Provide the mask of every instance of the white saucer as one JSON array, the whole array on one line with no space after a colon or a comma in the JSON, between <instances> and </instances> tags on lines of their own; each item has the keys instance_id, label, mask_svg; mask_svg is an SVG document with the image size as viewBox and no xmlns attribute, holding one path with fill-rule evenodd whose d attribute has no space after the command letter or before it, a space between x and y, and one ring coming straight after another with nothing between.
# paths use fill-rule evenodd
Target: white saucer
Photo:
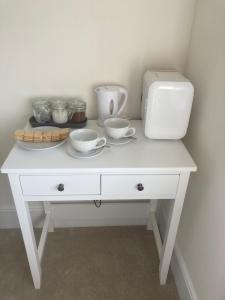
<instances>
[{"instance_id":1,"label":"white saucer","mask_svg":"<svg viewBox=\"0 0 225 300\"><path fill-rule=\"evenodd\" d=\"M106 136L107 142L107 144L114 145L123 145L128 143L135 140L134 139L133 137L126 137L118 139L115 139L108 136Z\"/></svg>"},{"instance_id":2,"label":"white saucer","mask_svg":"<svg viewBox=\"0 0 225 300\"><path fill-rule=\"evenodd\" d=\"M84 159L96 157L98 156L103 152L104 148L105 147L100 147L102 148L92 150L86 153L80 152L74 149L70 143L68 143L67 146L67 153L71 156L78 159Z\"/></svg>"}]
</instances>

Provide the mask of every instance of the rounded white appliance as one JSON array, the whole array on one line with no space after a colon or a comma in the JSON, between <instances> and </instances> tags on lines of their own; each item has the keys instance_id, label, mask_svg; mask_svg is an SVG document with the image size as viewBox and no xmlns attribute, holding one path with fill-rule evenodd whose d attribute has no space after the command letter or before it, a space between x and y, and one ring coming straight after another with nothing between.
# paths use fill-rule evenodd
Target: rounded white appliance
<instances>
[{"instance_id":1,"label":"rounded white appliance","mask_svg":"<svg viewBox=\"0 0 225 300\"><path fill-rule=\"evenodd\" d=\"M184 137L187 131L190 116L194 93L194 89L191 82L177 71L147 71L144 75L142 101L142 117L145 136L152 139L180 139Z\"/></svg>"}]
</instances>

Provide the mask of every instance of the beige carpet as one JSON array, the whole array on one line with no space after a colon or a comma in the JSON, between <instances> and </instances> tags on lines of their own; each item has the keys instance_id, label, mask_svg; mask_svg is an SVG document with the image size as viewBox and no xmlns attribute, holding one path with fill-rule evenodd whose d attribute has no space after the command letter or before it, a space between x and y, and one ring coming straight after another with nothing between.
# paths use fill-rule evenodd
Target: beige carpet
<instances>
[{"instance_id":1,"label":"beige carpet","mask_svg":"<svg viewBox=\"0 0 225 300\"><path fill-rule=\"evenodd\" d=\"M56 229L54 233L49 233L43 259L42 278L42 286L40 290L34 289L22 239L20 230L0 230L0 300L37 300L68 300L72 299L79 300L156 300L174 300L179 299L171 273L170 272L166 286L160 286L158 276L158 260L152 232L146 231L144 227L109 227L106 228Z\"/></svg>"}]
</instances>

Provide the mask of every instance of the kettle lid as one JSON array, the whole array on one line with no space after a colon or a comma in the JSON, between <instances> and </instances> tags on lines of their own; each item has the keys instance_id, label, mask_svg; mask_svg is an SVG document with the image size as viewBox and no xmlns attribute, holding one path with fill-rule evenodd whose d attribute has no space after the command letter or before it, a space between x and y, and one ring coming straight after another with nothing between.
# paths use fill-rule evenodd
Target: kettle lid
<instances>
[{"instance_id":1,"label":"kettle lid","mask_svg":"<svg viewBox=\"0 0 225 300\"><path fill-rule=\"evenodd\" d=\"M96 93L101 92L111 92L118 91L118 90L120 87L116 85L103 85L105 86L100 86L96 88L95 87L95 91Z\"/></svg>"}]
</instances>

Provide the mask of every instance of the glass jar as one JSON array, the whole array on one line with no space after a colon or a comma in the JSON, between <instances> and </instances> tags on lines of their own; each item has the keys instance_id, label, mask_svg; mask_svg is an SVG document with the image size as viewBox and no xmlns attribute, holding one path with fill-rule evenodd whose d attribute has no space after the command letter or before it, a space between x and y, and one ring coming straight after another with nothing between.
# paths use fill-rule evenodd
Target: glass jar
<instances>
[{"instance_id":1,"label":"glass jar","mask_svg":"<svg viewBox=\"0 0 225 300\"><path fill-rule=\"evenodd\" d=\"M33 115L35 119L38 123L43 123L47 122L51 120L51 104L48 100L42 99L37 99L33 101L32 104Z\"/></svg>"},{"instance_id":2,"label":"glass jar","mask_svg":"<svg viewBox=\"0 0 225 300\"><path fill-rule=\"evenodd\" d=\"M70 118L71 113L70 112L67 108L67 103L65 101L61 100L56 100L52 102L52 118L54 122L54 123L61 124L67 123Z\"/></svg>"},{"instance_id":3,"label":"glass jar","mask_svg":"<svg viewBox=\"0 0 225 300\"><path fill-rule=\"evenodd\" d=\"M86 119L86 102L80 99L72 99L74 100L70 100L68 104L68 108L71 114L71 122L76 123L80 123L85 121Z\"/></svg>"}]
</instances>

